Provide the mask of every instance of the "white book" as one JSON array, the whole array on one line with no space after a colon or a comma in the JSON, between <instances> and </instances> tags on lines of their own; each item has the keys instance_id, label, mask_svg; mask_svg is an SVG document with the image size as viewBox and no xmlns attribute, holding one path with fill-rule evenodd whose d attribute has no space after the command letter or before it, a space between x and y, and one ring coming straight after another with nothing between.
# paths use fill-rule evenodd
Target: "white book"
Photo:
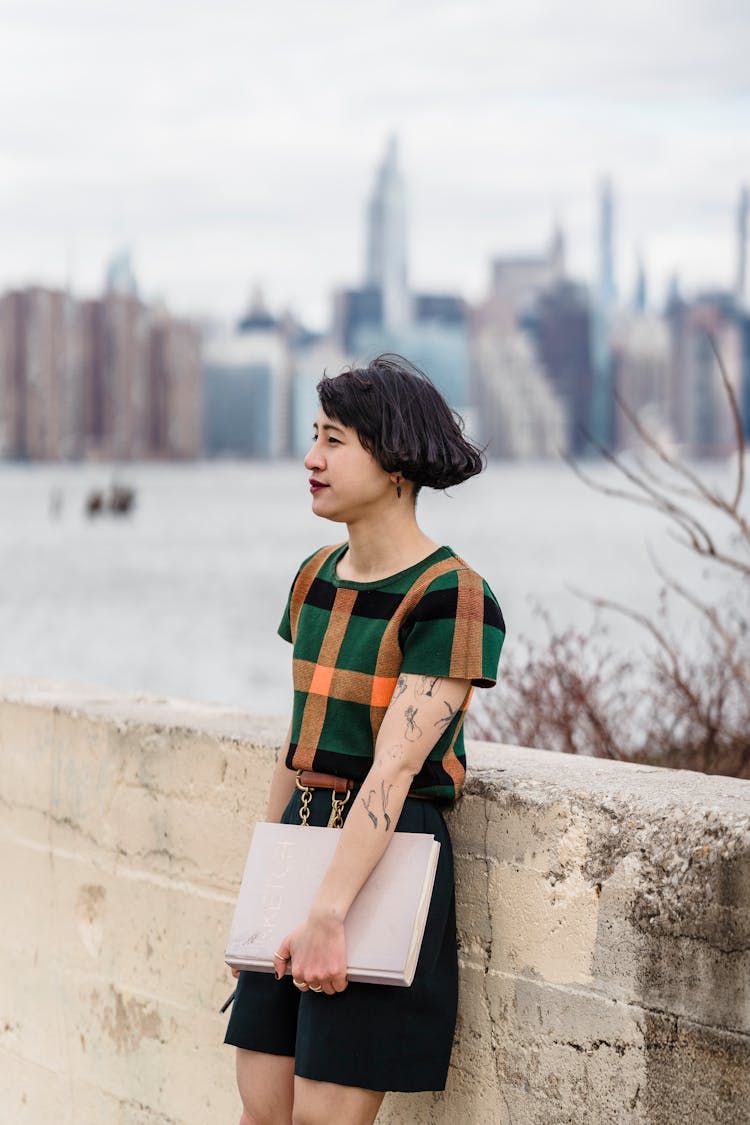
<instances>
[{"instance_id":1,"label":"white book","mask_svg":"<svg viewBox=\"0 0 750 1125\"><path fill-rule=\"evenodd\" d=\"M224 959L234 968L274 972L273 956L284 937L305 921L341 837L341 829L261 822L255 825ZM432 893L440 846L431 834L395 832L383 856L353 902L345 921L349 981L410 986L414 977Z\"/></svg>"}]
</instances>

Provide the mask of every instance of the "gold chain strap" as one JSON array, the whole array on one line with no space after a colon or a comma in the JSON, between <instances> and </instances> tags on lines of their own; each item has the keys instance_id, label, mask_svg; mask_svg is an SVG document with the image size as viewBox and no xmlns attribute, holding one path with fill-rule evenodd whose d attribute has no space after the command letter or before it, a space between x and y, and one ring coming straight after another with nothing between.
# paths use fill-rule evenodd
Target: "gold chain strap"
<instances>
[{"instance_id":1,"label":"gold chain strap","mask_svg":"<svg viewBox=\"0 0 750 1125\"><path fill-rule=\"evenodd\" d=\"M296 784L297 788L301 790L302 794L302 802L300 810L300 819L303 826L307 826L309 821L310 809L309 807L312 799L312 788L302 785L300 779L301 771L297 771Z\"/></svg>"},{"instance_id":2,"label":"gold chain strap","mask_svg":"<svg viewBox=\"0 0 750 1125\"><path fill-rule=\"evenodd\" d=\"M327 827L339 828L343 828L343 821L342 812L350 797L350 791L347 790L344 798L338 799L334 790L332 794L332 810Z\"/></svg>"}]
</instances>

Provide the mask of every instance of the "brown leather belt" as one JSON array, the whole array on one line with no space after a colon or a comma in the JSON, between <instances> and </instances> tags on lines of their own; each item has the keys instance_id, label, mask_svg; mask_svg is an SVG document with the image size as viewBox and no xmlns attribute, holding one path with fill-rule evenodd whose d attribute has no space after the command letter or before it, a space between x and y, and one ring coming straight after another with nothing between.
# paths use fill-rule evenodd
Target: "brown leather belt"
<instances>
[{"instance_id":1,"label":"brown leather belt","mask_svg":"<svg viewBox=\"0 0 750 1125\"><path fill-rule=\"evenodd\" d=\"M343 793L354 788L355 782L350 779L346 779L336 776L309 770L301 770L297 772L299 783L303 787L332 789L336 793Z\"/></svg>"}]
</instances>

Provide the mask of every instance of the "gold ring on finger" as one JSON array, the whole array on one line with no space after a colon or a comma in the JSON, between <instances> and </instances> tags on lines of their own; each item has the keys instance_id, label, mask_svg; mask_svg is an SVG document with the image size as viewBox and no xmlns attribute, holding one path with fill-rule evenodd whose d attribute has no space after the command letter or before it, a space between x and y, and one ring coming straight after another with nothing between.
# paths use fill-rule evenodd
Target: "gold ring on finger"
<instances>
[{"instance_id":1,"label":"gold ring on finger","mask_svg":"<svg viewBox=\"0 0 750 1125\"><path fill-rule=\"evenodd\" d=\"M308 985L309 989L315 993L319 993L323 991L323 989L322 985Z\"/></svg>"},{"instance_id":2,"label":"gold ring on finger","mask_svg":"<svg viewBox=\"0 0 750 1125\"><path fill-rule=\"evenodd\" d=\"M293 983L299 990L304 991L308 989L309 987L307 983L303 981L299 981L295 978L293 978Z\"/></svg>"}]
</instances>

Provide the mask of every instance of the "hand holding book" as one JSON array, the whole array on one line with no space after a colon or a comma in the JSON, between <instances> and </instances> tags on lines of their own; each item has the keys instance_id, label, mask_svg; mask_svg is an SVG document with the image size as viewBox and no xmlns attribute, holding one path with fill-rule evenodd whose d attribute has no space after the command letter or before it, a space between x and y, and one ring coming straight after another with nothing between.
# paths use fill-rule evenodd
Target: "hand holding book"
<instances>
[{"instance_id":1,"label":"hand holding book","mask_svg":"<svg viewBox=\"0 0 750 1125\"><path fill-rule=\"evenodd\" d=\"M343 920L330 914L326 916L313 908L304 923L293 931L279 943L278 956L290 966L294 980L298 987L305 985L315 990L319 988L329 996L342 991L348 986L346 939ZM281 979L283 972L279 972L280 964L277 958L277 978Z\"/></svg>"},{"instance_id":2,"label":"hand holding book","mask_svg":"<svg viewBox=\"0 0 750 1125\"><path fill-rule=\"evenodd\" d=\"M342 835L341 829L260 822L255 827L226 951L226 963L237 968L276 972L275 954L287 955L291 944L293 957L286 970L307 985L294 958L295 934L310 945L300 951L302 970L313 975L314 980L329 980L312 961L317 954L311 942L321 939L321 931L305 933L313 901ZM414 976L431 897L440 845L430 834L401 832L396 834L347 914L336 957L345 949L348 980L409 986ZM281 949L286 934L291 940Z\"/></svg>"}]
</instances>

